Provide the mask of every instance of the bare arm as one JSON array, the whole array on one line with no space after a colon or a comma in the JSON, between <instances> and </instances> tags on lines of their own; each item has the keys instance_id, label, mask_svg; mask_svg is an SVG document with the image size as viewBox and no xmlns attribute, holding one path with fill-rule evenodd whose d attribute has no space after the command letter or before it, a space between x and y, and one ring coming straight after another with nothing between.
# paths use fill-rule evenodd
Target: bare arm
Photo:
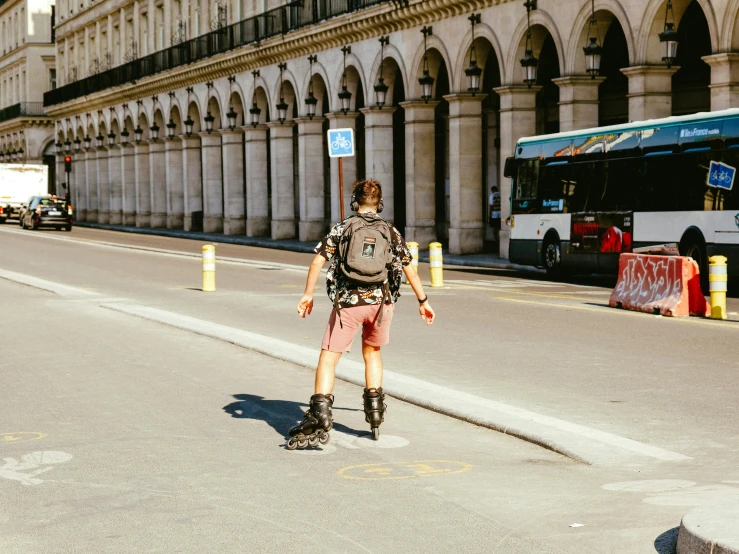
<instances>
[{"instance_id":1,"label":"bare arm","mask_svg":"<svg viewBox=\"0 0 739 554\"><path fill-rule=\"evenodd\" d=\"M302 319L311 314L314 303L313 299L315 287L317 283L322 268L326 261L324 257L318 254L317 254L312 261L309 267L304 293L297 307L298 314Z\"/></svg>"},{"instance_id":2,"label":"bare arm","mask_svg":"<svg viewBox=\"0 0 739 554\"><path fill-rule=\"evenodd\" d=\"M426 296L423 286L413 264L409 264L403 268L406 277L418 300L423 300ZM431 325L435 319L435 313L427 300L419 306L419 312L422 319L427 325Z\"/></svg>"}]
</instances>

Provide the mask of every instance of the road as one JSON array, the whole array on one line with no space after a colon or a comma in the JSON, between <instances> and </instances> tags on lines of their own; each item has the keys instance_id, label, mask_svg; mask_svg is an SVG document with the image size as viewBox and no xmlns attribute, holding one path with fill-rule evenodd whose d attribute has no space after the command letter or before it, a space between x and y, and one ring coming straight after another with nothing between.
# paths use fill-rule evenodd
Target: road
<instances>
[{"instance_id":1,"label":"road","mask_svg":"<svg viewBox=\"0 0 739 554\"><path fill-rule=\"evenodd\" d=\"M596 278L562 284L507 271L445 270L446 287L427 291L440 319L429 329L419 321L409 288L399 304L391 344L384 353L386 367L401 380L410 378L480 402L535 414L556 442L564 431L581 439L573 448L588 455L608 443L608 453L588 465L531 443L392 399L380 443L369 442L361 408L361 388L342 382L337 385L334 439L323 452L288 452L281 447L286 430L299 416L311 391L312 373L304 368L219 340L121 313L141 306L192 318L317 351L330 307L326 295L318 295L314 314L303 322L294 313L311 255L218 244L217 293L200 293L200 242L76 228L72 233L22 231L8 224L0 229L0 290L4 311L2 366L6 385L0 404L0 477L0 548L4 552L50 551L153 552L255 551L404 552L671 552L676 526L689 507L738 493L735 391L737 386L736 323L662 318L605 308L612 283ZM17 282L29 277L69 287L50 292Z\"/></svg>"}]
</instances>

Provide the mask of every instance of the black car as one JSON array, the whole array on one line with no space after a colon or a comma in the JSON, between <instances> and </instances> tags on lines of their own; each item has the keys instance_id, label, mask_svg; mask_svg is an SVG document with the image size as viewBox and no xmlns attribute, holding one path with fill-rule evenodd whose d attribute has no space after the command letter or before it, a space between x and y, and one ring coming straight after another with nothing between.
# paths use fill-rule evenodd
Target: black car
<instances>
[{"instance_id":1,"label":"black car","mask_svg":"<svg viewBox=\"0 0 739 554\"><path fill-rule=\"evenodd\" d=\"M73 223L72 211L66 200L52 196L35 196L29 199L28 205L24 207L20 215L20 224L21 228L26 228L37 229L41 227L53 227L59 230L63 229L67 231L71 231Z\"/></svg>"}]
</instances>

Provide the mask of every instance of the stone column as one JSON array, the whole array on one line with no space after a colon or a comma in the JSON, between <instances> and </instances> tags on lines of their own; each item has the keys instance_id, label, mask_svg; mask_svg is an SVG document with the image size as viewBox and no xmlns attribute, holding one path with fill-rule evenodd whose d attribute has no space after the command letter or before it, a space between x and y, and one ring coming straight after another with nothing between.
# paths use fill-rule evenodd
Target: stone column
<instances>
[{"instance_id":1,"label":"stone column","mask_svg":"<svg viewBox=\"0 0 739 554\"><path fill-rule=\"evenodd\" d=\"M435 109L439 102L407 101L400 104L405 110L406 202L406 221L405 240L419 242L419 249L427 249L430 243L436 241L436 212Z\"/></svg>"},{"instance_id":2,"label":"stone column","mask_svg":"<svg viewBox=\"0 0 739 554\"><path fill-rule=\"evenodd\" d=\"M121 173L122 195L122 221L124 225L131 226L136 225L136 168L134 146L127 142L125 145L121 144Z\"/></svg>"},{"instance_id":3,"label":"stone column","mask_svg":"<svg viewBox=\"0 0 739 554\"><path fill-rule=\"evenodd\" d=\"M98 188L96 170L96 153L93 149L88 149L84 152L86 183L86 221L91 222L97 222L98 210Z\"/></svg>"},{"instance_id":4,"label":"stone column","mask_svg":"<svg viewBox=\"0 0 739 554\"><path fill-rule=\"evenodd\" d=\"M470 254L482 251L483 245L483 209L481 205L483 201L482 180L482 101L486 98L485 94L470 95L465 93L448 95L444 97L449 103L449 153L450 205L449 250L451 254Z\"/></svg>"},{"instance_id":5,"label":"stone column","mask_svg":"<svg viewBox=\"0 0 739 554\"><path fill-rule=\"evenodd\" d=\"M172 229L182 229L184 225L184 190L182 154L183 154L183 149L180 138L178 137L172 139L168 139L165 144L165 166L167 213L167 228Z\"/></svg>"},{"instance_id":6,"label":"stone column","mask_svg":"<svg viewBox=\"0 0 739 554\"><path fill-rule=\"evenodd\" d=\"M312 120L305 118L300 118L295 120L298 126L298 142L299 154L298 158L299 192L299 210L300 214L299 229L299 241L318 241L325 235L326 224L324 179L325 181L323 130L324 117L319 117Z\"/></svg>"},{"instance_id":7,"label":"stone column","mask_svg":"<svg viewBox=\"0 0 739 554\"><path fill-rule=\"evenodd\" d=\"M202 186L202 162L200 149L201 143L199 136L192 136L182 135L182 159L184 207L184 230L189 231L193 230L193 212L199 212L202 214L203 209Z\"/></svg>"},{"instance_id":8,"label":"stone column","mask_svg":"<svg viewBox=\"0 0 739 554\"><path fill-rule=\"evenodd\" d=\"M162 139L158 139L149 143L149 172L150 194L151 218L150 226L154 228L162 228L167 226L167 205L166 174L168 170L165 157L165 145Z\"/></svg>"},{"instance_id":9,"label":"stone column","mask_svg":"<svg viewBox=\"0 0 739 554\"><path fill-rule=\"evenodd\" d=\"M503 172L506 159L515 155L515 149L517 141L521 137L536 135L536 95L542 87L506 86L494 89L500 95L500 151L501 165L499 177L499 190L501 197L501 229L499 234L500 244L499 255L504 258L509 258L510 228L506 223L506 219L510 216L511 180L504 177Z\"/></svg>"},{"instance_id":10,"label":"stone column","mask_svg":"<svg viewBox=\"0 0 739 554\"><path fill-rule=\"evenodd\" d=\"M602 77L592 78L588 76L568 76L552 80L560 89L560 132L597 127L599 122L599 112L598 107L599 103L598 86L606 79Z\"/></svg>"},{"instance_id":11,"label":"stone column","mask_svg":"<svg viewBox=\"0 0 739 554\"><path fill-rule=\"evenodd\" d=\"M110 219L110 193L109 170L109 158L107 150L98 148L96 157L97 161L97 166L96 170L97 174L98 220L99 223L109 223Z\"/></svg>"},{"instance_id":12,"label":"stone column","mask_svg":"<svg viewBox=\"0 0 739 554\"><path fill-rule=\"evenodd\" d=\"M246 230L244 163L243 132L239 130L221 130L223 165L223 182L224 204L225 210L223 232L228 235L245 234Z\"/></svg>"},{"instance_id":13,"label":"stone column","mask_svg":"<svg viewBox=\"0 0 739 554\"><path fill-rule=\"evenodd\" d=\"M703 57L702 59L711 66L711 111L722 110L739 107L739 53L723 53Z\"/></svg>"},{"instance_id":14,"label":"stone column","mask_svg":"<svg viewBox=\"0 0 739 554\"><path fill-rule=\"evenodd\" d=\"M78 152L72 156L72 170L70 174L70 179L72 191L73 207L73 212L77 221L86 221L87 205L85 163L82 153Z\"/></svg>"},{"instance_id":15,"label":"stone column","mask_svg":"<svg viewBox=\"0 0 739 554\"><path fill-rule=\"evenodd\" d=\"M108 149L108 168L110 192L110 208L109 223L117 225L122 224L123 205L122 168L122 160L123 148L119 146L115 146Z\"/></svg>"},{"instance_id":16,"label":"stone column","mask_svg":"<svg viewBox=\"0 0 739 554\"><path fill-rule=\"evenodd\" d=\"M142 141L134 145L135 181L136 200L135 207L136 212L135 219L135 223L137 227L151 227L151 185L149 167L149 142Z\"/></svg>"},{"instance_id":17,"label":"stone column","mask_svg":"<svg viewBox=\"0 0 739 554\"><path fill-rule=\"evenodd\" d=\"M356 157L344 157L343 161L344 202L345 216L351 215L350 207L351 191L351 184L356 180L357 170ZM339 182L338 165L338 159L330 159L330 166L331 188L331 221L336 222L340 220ZM356 112L350 112L345 115L340 112L325 115L327 116L331 129L351 128L356 131L356 119L359 114Z\"/></svg>"},{"instance_id":18,"label":"stone column","mask_svg":"<svg viewBox=\"0 0 739 554\"><path fill-rule=\"evenodd\" d=\"M271 178L272 188L271 203L272 207L271 238L276 239L286 239L295 238L295 199L293 151L293 121L286 121L282 124L278 121L267 124L270 130Z\"/></svg>"},{"instance_id":19,"label":"stone column","mask_svg":"<svg viewBox=\"0 0 739 554\"><path fill-rule=\"evenodd\" d=\"M64 154L57 154L55 159L56 161L56 195L62 197L66 195L66 190L61 184L66 184L66 176L64 160Z\"/></svg>"},{"instance_id":20,"label":"stone column","mask_svg":"<svg viewBox=\"0 0 739 554\"><path fill-rule=\"evenodd\" d=\"M268 236L270 232L269 207L269 194L267 146L267 125L258 125L257 127L247 126L243 127L245 138L247 189L247 197L246 206L247 210L246 231L247 236L253 237L258 236Z\"/></svg>"},{"instance_id":21,"label":"stone column","mask_svg":"<svg viewBox=\"0 0 739 554\"><path fill-rule=\"evenodd\" d=\"M359 109L365 116L365 142L366 172L367 176L377 180L382 184L384 204L383 217L390 221L394 221L394 179L393 148L393 115L397 108L391 107L385 107L381 108L375 107Z\"/></svg>"},{"instance_id":22,"label":"stone column","mask_svg":"<svg viewBox=\"0 0 739 554\"><path fill-rule=\"evenodd\" d=\"M668 68L664 66L633 66L621 70L629 79L629 121L640 121L651 119L668 117L672 115L672 77L679 67Z\"/></svg>"},{"instance_id":23,"label":"stone column","mask_svg":"<svg viewBox=\"0 0 739 554\"><path fill-rule=\"evenodd\" d=\"M223 232L223 202L224 198L223 191L222 159L221 140L220 134L215 133L199 132L201 139L202 167L202 179L204 207L203 231L208 233Z\"/></svg>"}]
</instances>

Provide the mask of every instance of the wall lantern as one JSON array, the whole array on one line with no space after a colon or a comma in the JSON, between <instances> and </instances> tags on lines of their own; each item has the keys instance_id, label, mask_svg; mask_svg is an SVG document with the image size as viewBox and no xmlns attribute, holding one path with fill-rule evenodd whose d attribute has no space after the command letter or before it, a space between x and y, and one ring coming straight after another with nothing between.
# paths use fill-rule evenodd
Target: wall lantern
<instances>
[{"instance_id":1,"label":"wall lantern","mask_svg":"<svg viewBox=\"0 0 739 554\"><path fill-rule=\"evenodd\" d=\"M82 141L78 138L80 137L76 137L74 141L73 140L75 151L78 152L79 152L81 147L81 143Z\"/></svg>"},{"instance_id":2,"label":"wall lantern","mask_svg":"<svg viewBox=\"0 0 739 554\"><path fill-rule=\"evenodd\" d=\"M16 155L17 153L15 149L13 149L10 153L11 160L14 161L16 160Z\"/></svg>"},{"instance_id":3,"label":"wall lantern","mask_svg":"<svg viewBox=\"0 0 739 554\"><path fill-rule=\"evenodd\" d=\"M346 58L347 54L351 54L351 46L344 46L341 50L343 54L343 63L342 86L342 90L337 94L341 102L341 110L345 116L349 112L352 93L347 89L346 66Z\"/></svg>"},{"instance_id":4,"label":"wall lantern","mask_svg":"<svg viewBox=\"0 0 739 554\"><path fill-rule=\"evenodd\" d=\"M207 111L207 113L204 119L206 126L206 131L209 135L211 132L212 134L214 121L215 119L210 112L211 111Z\"/></svg>"},{"instance_id":5,"label":"wall lantern","mask_svg":"<svg viewBox=\"0 0 739 554\"><path fill-rule=\"evenodd\" d=\"M468 80L468 92L472 92L473 96L480 90L480 77L483 71L478 66L476 56L475 39L474 34L475 24L480 24L481 20L481 14L473 14L468 18L471 22L472 30L472 42L470 52L470 62L468 68L464 69Z\"/></svg>"},{"instance_id":6,"label":"wall lantern","mask_svg":"<svg viewBox=\"0 0 739 554\"><path fill-rule=\"evenodd\" d=\"M121 137L121 144L125 147L128 143L128 139L130 135L129 131L125 128L121 131L120 135Z\"/></svg>"},{"instance_id":7,"label":"wall lantern","mask_svg":"<svg viewBox=\"0 0 739 554\"><path fill-rule=\"evenodd\" d=\"M386 101L387 93L389 88L388 85L384 83L383 75L384 59L384 48L389 42L389 36L382 36L379 40L381 47L381 59L378 82L374 87L376 98L376 104L381 110Z\"/></svg>"},{"instance_id":8,"label":"wall lantern","mask_svg":"<svg viewBox=\"0 0 739 554\"><path fill-rule=\"evenodd\" d=\"M153 141L157 141L159 137L159 132L160 128L155 121L151 128L150 126L151 136Z\"/></svg>"},{"instance_id":9,"label":"wall lantern","mask_svg":"<svg viewBox=\"0 0 739 554\"><path fill-rule=\"evenodd\" d=\"M665 55L662 59L666 64L668 68L671 68L677 57L677 51L679 43L678 33L675 29L673 6L672 5L672 0L668 0L666 7L665 23L663 32L659 34L660 41L663 45L663 51Z\"/></svg>"},{"instance_id":10,"label":"wall lantern","mask_svg":"<svg viewBox=\"0 0 739 554\"><path fill-rule=\"evenodd\" d=\"M0 151L0 163L4 161L5 153L2 151Z\"/></svg>"},{"instance_id":11,"label":"wall lantern","mask_svg":"<svg viewBox=\"0 0 739 554\"><path fill-rule=\"evenodd\" d=\"M314 55L308 56L310 67L309 74L309 78L308 95L305 99L307 114L308 118L312 120L316 113L316 109L318 100L314 95L312 76L313 78L313 63L317 61L317 57Z\"/></svg>"},{"instance_id":12,"label":"wall lantern","mask_svg":"<svg viewBox=\"0 0 739 554\"><path fill-rule=\"evenodd\" d=\"M111 129L111 132L107 135L108 141L108 145L109 147L113 147L115 144L115 139L116 135Z\"/></svg>"},{"instance_id":13,"label":"wall lantern","mask_svg":"<svg viewBox=\"0 0 739 554\"><path fill-rule=\"evenodd\" d=\"M586 71L591 75L591 79L595 79L596 75L599 74L603 50L600 44L597 22L595 15L594 4L594 0L591 0L591 17L589 27L589 42L583 49L585 55L586 65Z\"/></svg>"},{"instance_id":14,"label":"wall lantern","mask_svg":"<svg viewBox=\"0 0 739 554\"><path fill-rule=\"evenodd\" d=\"M260 76L259 69L251 72L254 78L254 82L253 99L252 106L249 111L250 112L251 124L255 128L259 125L261 109L257 106L256 83L256 78Z\"/></svg>"},{"instance_id":15,"label":"wall lantern","mask_svg":"<svg viewBox=\"0 0 739 554\"><path fill-rule=\"evenodd\" d=\"M66 149L66 153L71 153L71 143L68 138L64 143L65 149Z\"/></svg>"},{"instance_id":16,"label":"wall lantern","mask_svg":"<svg viewBox=\"0 0 739 554\"><path fill-rule=\"evenodd\" d=\"M86 135L84 139L83 139L85 143L85 149L88 150L89 150L92 140L92 138L87 135Z\"/></svg>"},{"instance_id":17,"label":"wall lantern","mask_svg":"<svg viewBox=\"0 0 739 554\"><path fill-rule=\"evenodd\" d=\"M102 150L104 142L104 138L102 134L98 134L97 138L96 136L96 140L97 148Z\"/></svg>"},{"instance_id":18,"label":"wall lantern","mask_svg":"<svg viewBox=\"0 0 739 554\"><path fill-rule=\"evenodd\" d=\"M137 126L134 130L135 137L135 141L137 144L140 143L143 137L143 128L142 130L138 124Z\"/></svg>"},{"instance_id":19,"label":"wall lantern","mask_svg":"<svg viewBox=\"0 0 739 554\"><path fill-rule=\"evenodd\" d=\"M418 80L421 87L421 97L426 104L432 98L434 78L430 76L429 71L427 52L427 37L432 35L432 26L424 26L421 31L423 35L424 39L423 73L421 77Z\"/></svg>"},{"instance_id":20,"label":"wall lantern","mask_svg":"<svg viewBox=\"0 0 739 554\"><path fill-rule=\"evenodd\" d=\"M188 101L187 117L185 121L184 120L186 134L188 137L192 134L194 125L194 121L190 118L190 96L193 91L193 87L186 87L186 91L188 95L187 103Z\"/></svg>"},{"instance_id":21,"label":"wall lantern","mask_svg":"<svg viewBox=\"0 0 739 554\"><path fill-rule=\"evenodd\" d=\"M533 50L531 34L530 16L530 12L537 8L537 0L526 0L524 4L527 11L527 34L526 39L525 54L524 58L519 61L523 69L524 78L524 82L530 89L537 80L538 66L539 60L533 56Z\"/></svg>"},{"instance_id":22,"label":"wall lantern","mask_svg":"<svg viewBox=\"0 0 739 554\"><path fill-rule=\"evenodd\" d=\"M21 145L18 150L17 153L18 159L22 160L24 157L24 150Z\"/></svg>"},{"instance_id":23,"label":"wall lantern","mask_svg":"<svg viewBox=\"0 0 739 554\"><path fill-rule=\"evenodd\" d=\"M283 86L283 72L287 67L286 63L280 63L278 65L280 72L280 102L276 106L278 113L278 119L281 125L286 119L287 114L288 106L284 101Z\"/></svg>"},{"instance_id":24,"label":"wall lantern","mask_svg":"<svg viewBox=\"0 0 739 554\"><path fill-rule=\"evenodd\" d=\"M169 139L173 139L175 135L176 128L176 124L171 117L169 121L166 125L167 131L167 136Z\"/></svg>"},{"instance_id":25,"label":"wall lantern","mask_svg":"<svg viewBox=\"0 0 739 554\"><path fill-rule=\"evenodd\" d=\"M233 94L232 89L232 85L235 80L235 76L228 76L229 86L229 110L226 114L228 121L228 126L231 131L235 130L236 124L236 119L238 115L233 108L232 100Z\"/></svg>"},{"instance_id":26,"label":"wall lantern","mask_svg":"<svg viewBox=\"0 0 739 554\"><path fill-rule=\"evenodd\" d=\"M62 152L63 144L59 141L58 140L55 144L56 153L59 154L63 153Z\"/></svg>"}]
</instances>

